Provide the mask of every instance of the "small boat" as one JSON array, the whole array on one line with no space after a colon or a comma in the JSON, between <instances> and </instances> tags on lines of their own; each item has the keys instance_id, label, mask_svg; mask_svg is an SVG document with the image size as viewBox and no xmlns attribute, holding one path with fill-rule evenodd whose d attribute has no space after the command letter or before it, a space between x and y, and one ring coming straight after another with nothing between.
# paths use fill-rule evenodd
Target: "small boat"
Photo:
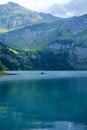
<instances>
[{"instance_id":1,"label":"small boat","mask_svg":"<svg viewBox=\"0 0 87 130\"><path fill-rule=\"evenodd\" d=\"M42 74L46 74L43 72L39 73Z\"/></svg>"}]
</instances>

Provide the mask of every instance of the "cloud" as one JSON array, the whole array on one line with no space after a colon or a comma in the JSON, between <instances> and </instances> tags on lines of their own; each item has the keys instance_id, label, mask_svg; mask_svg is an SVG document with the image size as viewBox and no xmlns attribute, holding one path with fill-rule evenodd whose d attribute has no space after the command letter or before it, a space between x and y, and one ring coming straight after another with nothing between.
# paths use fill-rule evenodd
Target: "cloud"
<instances>
[{"instance_id":1,"label":"cloud","mask_svg":"<svg viewBox=\"0 0 87 130\"><path fill-rule=\"evenodd\" d=\"M49 13L53 14L55 16L62 17L66 16L67 12L66 8L65 8L59 4L54 4L48 8L47 11Z\"/></svg>"},{"instance_id":2,"label":"cloud","mask_svg":"<svg viewBox=\"0 0 87 130\"><path fill-rule=\"evenodd\" d=\"M23 6L32 10L41 12L50 13L56 16L61 17L70 17L75 15L76 16L83 15L81 14L86 14L87 12L87 0L0 0L0 4L2 4L6 3L10 1L17 3Z\"/></svg>"},{"instance_id":3,"label":"cloud","mask_svg":"<svg viewBox=\"0 0 87 130\"><path fill-rule=\"evenodd\" d=\"M87 14L87 0L82 1L84 0L75 0L77 1L72 0L71 2L66 5L65 4L65 8L71 12L72 14L73 12L73 15L77 16L85 14Z\"/></svg>"},{"instance_id":4,"label":"cloud","mask_svg":"<svg viewBox=\"0 0 87 130\"><path fill-rule=\"evenodd\" d=\"M61 4L66 4L70 2L72 0L3 0L1 1L0 2L1 4L6 3L10 1L11 1L21 4L21 5L33 10L38 11L39 11L43 10L44 12L44 8L45 9L51 6L56 3Z\"/></svg>"},{"instance_id":5,"label":"cloud","mask_svg":"<svg viewBox=\"0 0 87 130\"><path fill-rule=\"evenodd\" d=\"M82 1L84 0L75 0L77 1L74 0L70 0L65 3L56 3L50 6L47 11L52 14L56 16L65 18L68 17L77 16L85 14L87 14L87 0Z\"/></svg>"},{"instance_id":6,"label":"cloud","mask_svg":"<svg viewBox=\"0 0 87 130\"><path fill-rule=\"evenodd\" d=\"M71 13L67 8L66 9L64 5L59 4L55 3L57 4L54 4L48 8L46 12L53 14L52 15L65 18L66 17L72 17L73 15L72 11Z\"/></svg>"}]
</instances>

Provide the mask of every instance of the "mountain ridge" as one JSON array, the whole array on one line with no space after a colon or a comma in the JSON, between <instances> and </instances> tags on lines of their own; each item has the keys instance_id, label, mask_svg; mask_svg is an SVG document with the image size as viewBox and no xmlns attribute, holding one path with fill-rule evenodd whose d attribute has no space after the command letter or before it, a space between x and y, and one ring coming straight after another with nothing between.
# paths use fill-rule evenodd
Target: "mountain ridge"
<instances>
[{"instance_id":1,"label":"mountain ridge","mask_svg":"<svg viewBox=\"0 0 87 130\"><path fill-rule=\"evenodd\" d=\"M44 22L52 22L53 19L53 21L57 20L57 17L55 17L50 14L49 15L47 14L46 16L46 13L43 17L43 13L39 13L34 11L32 11L26 8L21 6L18 4L11 2L8 3L3 5L0 5L0 27L1 33L3 29L3 32L9 31L9 30L25 26L37 23ZM49 21L47 20L49 19ZM50 17L50 20L49 18Z\"/></svg>"},{"instance_id":2,"label":"mountain ridge","mask_svg":"<svg viewBox=\"0 0 87 130\"><path fill-rule=\"evenodd\" d=\"M75 17L63 19L61 18L57 18L49 14L39 13L30 11L25 9L25 8L15 4L16 5L13 9L15 11L10 10L9 14L9 9L6 13L7 7L8 6L10 6L10 9L13 7L14 3L8 3L8 5L6 4L4 9L2 9L2 12L0 11L0 41L0 57L1 65L4 66L10 70L62 70L86 70L87 68L87 14L84 15L79 17ZM14 9L16 6L18 10ZM39 19L36 21L37 18L41 18ZM33 22L31 18L33 18Z\"/></svg>"},{"instance_id":3,"label":"mountain ridge","mask_svg":"<svg viewBox=\"0 0 87 130\"><path fill-rule=\"evenodd\" d=\"M87 39L86 35L87 31L86 32L87 26L87 18L86 20L87 15L82 15L84 16L77 17L73 17L69 19L59 19L54 22L48 23L41 23L30 25L25 26L18 29L14 30L11 31L0 35L0 40L4 43L12 47L15 47L21 49L31 49L36 48L38 49L42 48L47 47L50 42L60 39L63 40L68 39L66 40L71 39L77 43L78 44L82 42L83 44L87 44ZM18 43L20 44L17 44Z\"/></svg>"}]
</instances>

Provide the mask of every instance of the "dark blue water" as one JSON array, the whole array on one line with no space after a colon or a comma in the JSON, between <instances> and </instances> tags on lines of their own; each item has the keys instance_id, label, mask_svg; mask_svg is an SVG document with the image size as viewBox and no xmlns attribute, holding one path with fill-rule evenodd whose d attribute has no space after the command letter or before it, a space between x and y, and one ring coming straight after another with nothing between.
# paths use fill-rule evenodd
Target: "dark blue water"
<instances>
[{"instance_id":1,"label":"dark blue water","mask_svg":"<svg viewBox=\"0 0 87 130\"><path fill-rule=\"evenodd\" d=\"M50 72L48 71L44 73L46 74L41 75L39 71L34 71L32 72L9 72L11 73L18 74L16 75L0 76L0 130L87 130L87 72L60 72L56 71Z\"/></svg>"}]
</instances>

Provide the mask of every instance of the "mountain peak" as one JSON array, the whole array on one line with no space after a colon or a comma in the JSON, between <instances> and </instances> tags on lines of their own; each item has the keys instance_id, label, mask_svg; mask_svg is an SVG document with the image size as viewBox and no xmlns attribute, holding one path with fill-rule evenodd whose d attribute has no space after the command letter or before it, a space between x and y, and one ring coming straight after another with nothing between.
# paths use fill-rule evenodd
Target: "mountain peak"
<instances>
[{"instance_id":1,"label":"mountain peak","mask_svg":"<svg viewBox=\"0 0 87 130\"><path fill-rule=\"evenodd\" d=\"M8 2L7 5L12 6L19 6L19 4L12 2Z\"/></svg>"}]
</instances>

